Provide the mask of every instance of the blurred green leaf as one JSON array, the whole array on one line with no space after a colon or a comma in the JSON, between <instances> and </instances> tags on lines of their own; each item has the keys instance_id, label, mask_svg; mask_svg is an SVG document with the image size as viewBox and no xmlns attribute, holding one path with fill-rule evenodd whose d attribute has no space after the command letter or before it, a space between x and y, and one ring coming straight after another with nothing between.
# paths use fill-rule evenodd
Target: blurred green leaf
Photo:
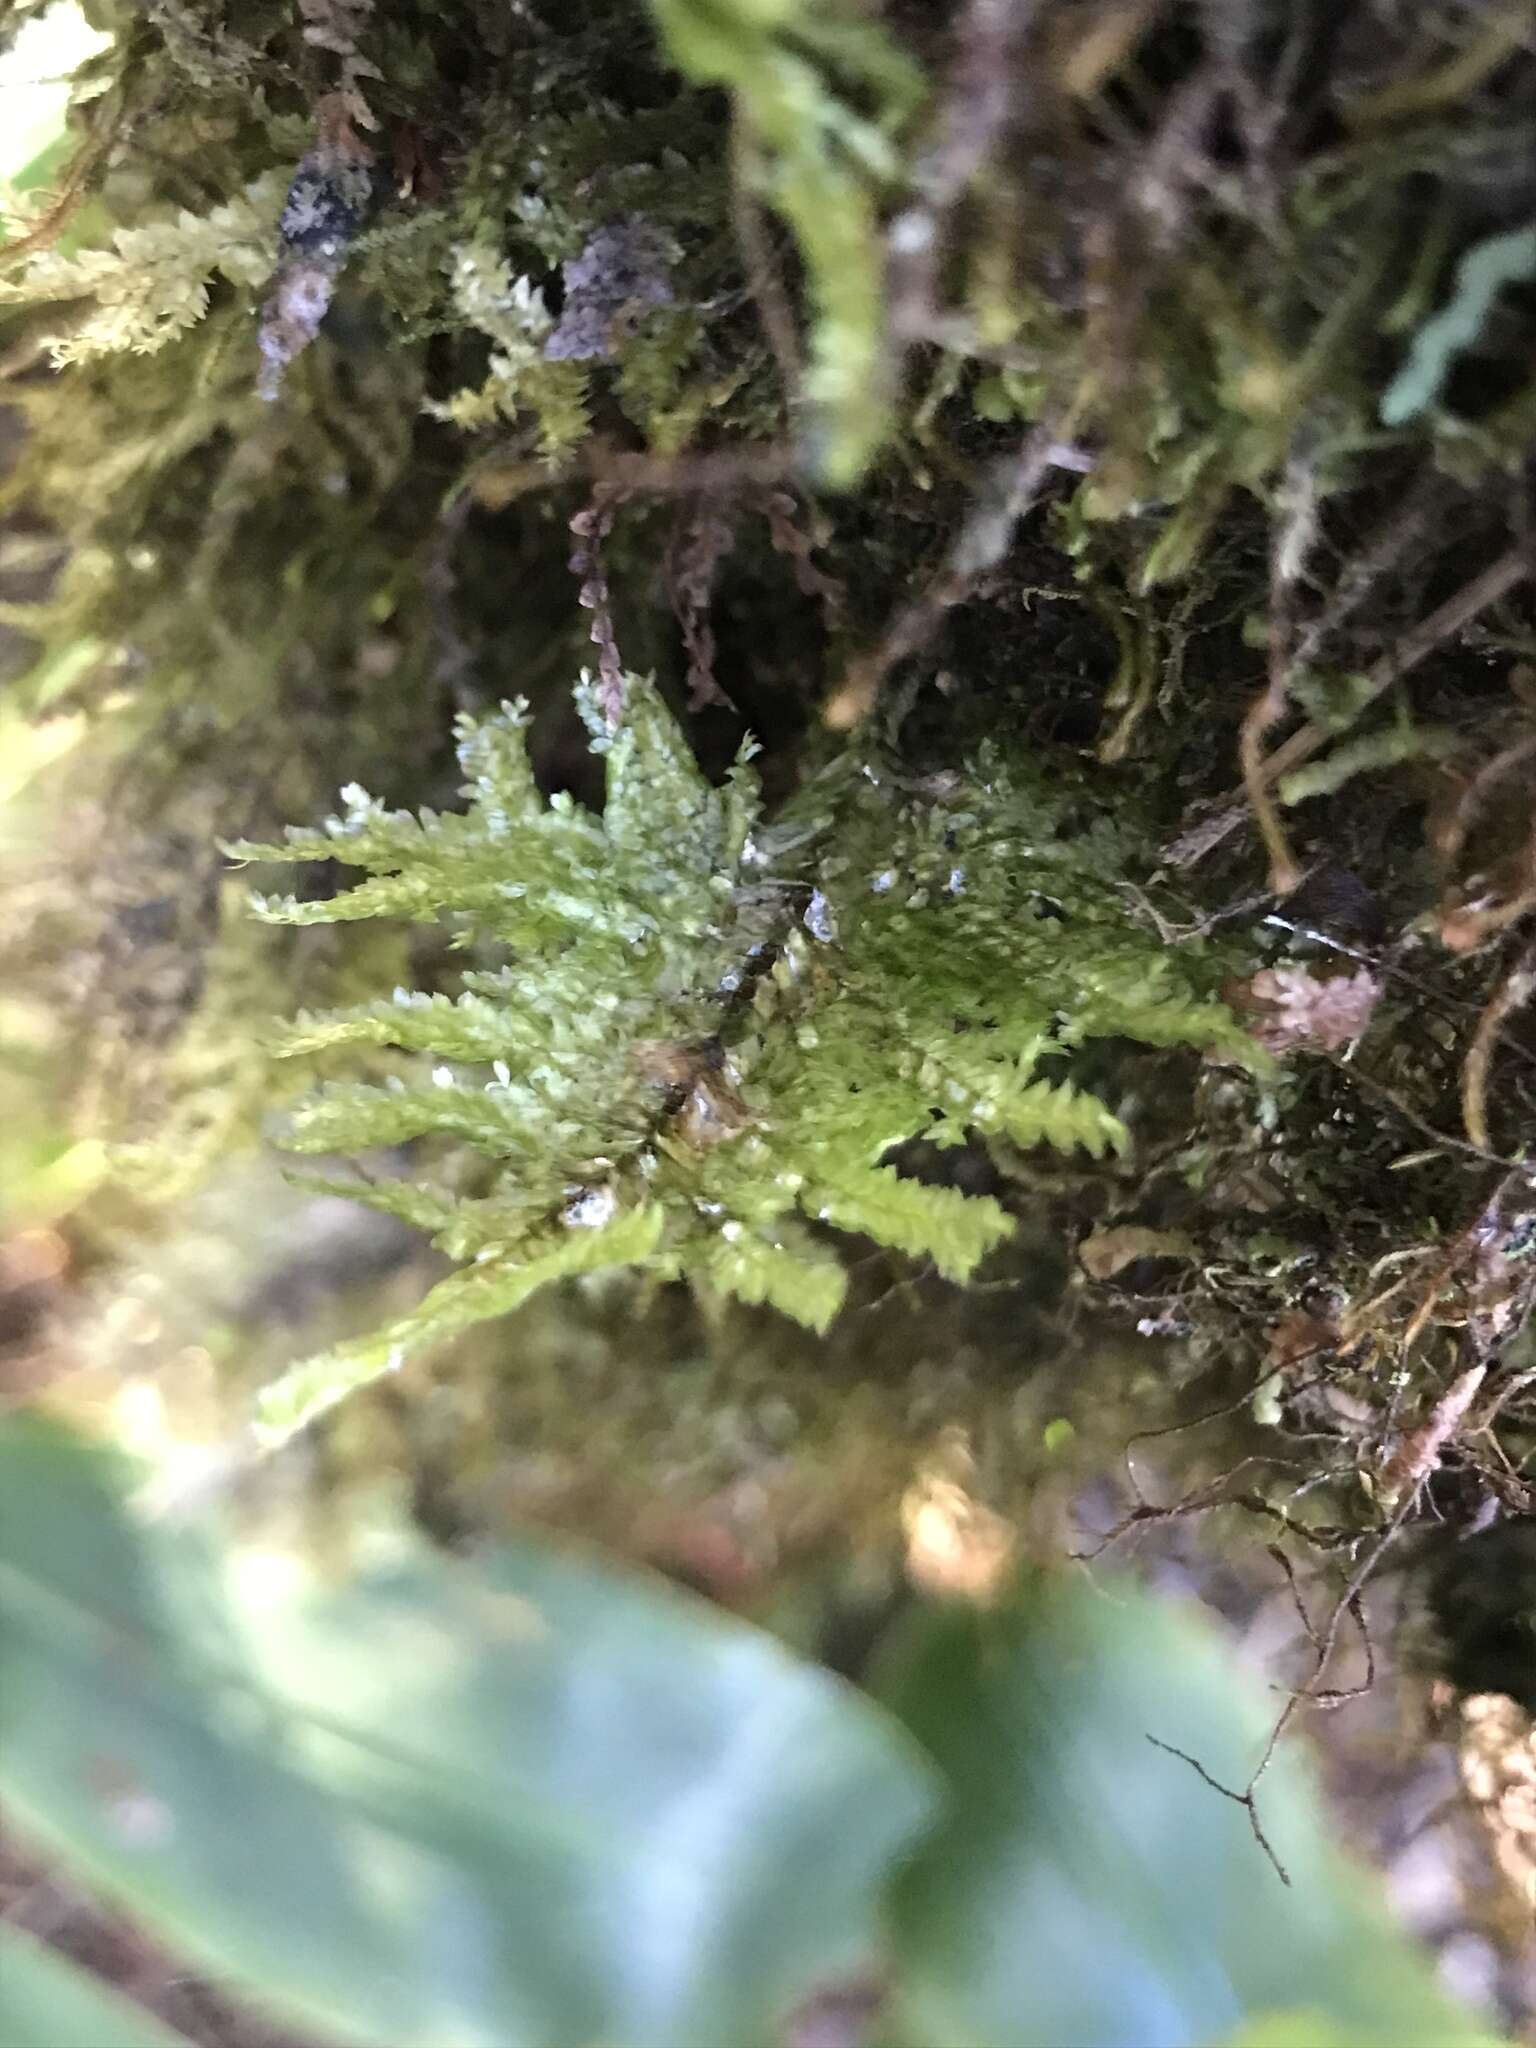
<instances>
[{"instance_id":1,"label":"blurred green leaf","mask_svg":"<svg viewBox=\"0 0 1536 2048\"><path fill-rule=\"evenodd\" d=\"M840 0L650 0L670 54L691 78L732 91L753 183L791 226L804 264L812 312L806 395L813 412L810 458L825 484L840 489L856 484L891 430L894 379L886 342L879 194L899 177L899 156L892 139L921 103L925 89L921 72L882 23Z\"/></svg>"},{"instance_id":2,"label":"blurred green leaf","mask_svg":"<svg viewBox=\"0 0 1536 2048\"><path fill-rule=\"evenodd\" d=\"M0 1423L0 1797L53 1852L123 1895L170 1940L272 2000L387 2048L582 2042L742 2048L776 2039L778 2019L817 1984L866 1963L874 1946L877 1888L932 1806L926 1768L873 1707L755 1631L665 1588L524 1542L457 1564L405 1545L352 1586L323 1594L297 1558L236 1552L222 1565L187 1528L145 1521L126 1504L134 1468L32 1417Z\"/></svg>"},{"instance_id":3,"label":"blurred green leaf","mask_svg":"<svg viewBox=\"0 0 1536 2048\"><path fill-rule=\"evenodd\" d=\"M1390 1921L1370 1879L1335 1851L1311 1775L1296 1747L1283 1748L1262 1780L1262 1824L1291 1881L1285 1886L1255 1839L1246 1812L1154 1742L1173 1744L1225 1785L1242 1788L1263 1749L1274 1701L1238 1677L1213 1630L1178 1608L1123 1587L1048 1580L1026 1586L1000 1611L930 1611L889 1648L878 1690L947 1771L954 1797L943 1824L901 1876L893 1918L902 1969L891 2039L920 2048L1202 2048L1267 2015L1266 2048L1357 2048L1376 2043L1486 2044L1489 2037L1439 1995L1428 1962ZM1296 2034L1275 2034L1276 2011L1296 2011L1299 1997L1307 2009Z\"/></svg>"},{"instance_id":4,"label":"blurred green leaf","mask_svg":"<svg viewBox=\"0 0 1536 2048\"><path fill-rule=\"evenodd\" d=\"M188 2048L184 2038L118 1996L62 1955L0 1920L0 2040L9 2048Z\"/></svg>"},{"instance_id":5,"label":"blurred green leaf","mask_svg":"<svg viewBox=\"0 0 1536 2048\"><path fill-rule=\"evenodd\" d=\"M1356 2048L1360 2035L1313 2009L1294 2008L1260 2015L1246 2023L1223 2044L1221 2048Z\"/></svg>"},{"instance_id":6,"label":"blurred green leaf","mask_svg":"<svg viewBox=\"0 0 1536 2048\"><path fill-rule=\"evenodd\" d=\"M83 1877L118 1891L143 1918L197 1956L316 2016L354 2014L366 2039L418 2016L422 2006L398 1953L403 1912L430 1899L435 1874L419 1851L392 1843L313 1784L296 1764L293 1732L280 1702L268 1699L244 1659L210 1559L187 1531L136 1529L123 1504L136 1473L127 1460L82 1446L44 1422L12 1417L0 1434L0 1795L16 1822Z\"/></svg>"},{"instance_id":7,"label":"blurred green leaf","mask_svg":"<svg viewBox=\"0 0 1536 2048\"><path fill-rule=\"evenodd\" d=\"M1368 2034L1336 2021L1311 2007L1269 2012L1247 2021L1221 2048L1361 2048L1361 2044L1379 2040L1379 2033ZM1463 2033L1450 2038L1474 2048L1501 2048L1500 2038L1492 2034ZM1422 2035L1404 2037L1404 2048L1415 2048ZM1439 2048L1441 2036L1434 2035L1432 2048Z\"/></svg>"}]
</instances>

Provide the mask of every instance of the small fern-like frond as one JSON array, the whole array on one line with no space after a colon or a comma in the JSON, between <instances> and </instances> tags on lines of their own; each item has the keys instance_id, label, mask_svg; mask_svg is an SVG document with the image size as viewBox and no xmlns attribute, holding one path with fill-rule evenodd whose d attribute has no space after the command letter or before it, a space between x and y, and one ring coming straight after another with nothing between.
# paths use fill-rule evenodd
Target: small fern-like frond
<instances>
[{"instance_id":1,"label":"small fern-like frond","mask_svg":"<svg viewBox=\"0 0 1536 2048\"><path fill-rule=\"evenodd\" d=\"M544 1285L585 1273L643 1263L659 1243L663 1219L658 1207L645 1206L594 1229L569 1232L521 1258L470 1267L441 1281L411 1313L360 1342L336 1348L285 1375L257 1399L257 1431L265 1441L279 1443L362 1385L395 1368L412 1349L448 1339L482 1321L508 1314Z\"/></svg>"},{"instance_id":2,"label":"small fern-like frond","mask_svg":"<svg viewBox=\"0 0 1536 2048\"><path fill-rule=\"evenodd\" d=\"M928 1258L948 1280L966 1281L985 1256L1007 1235L1012 1225L1006 1211L993 1198L968 1196L953 1188L926 1185L900 1176L887 1166L847 1170L836 1183L822 1182L809 1192L818 1216L839 1229L863 1234L916 1258Z\"/></svg>"},{"instance_id":3,"label":"small fern-like frond","mask_svg":"<svg viewBox=\"0 0 1536 2048\"><path fill-rule=\"evenodd\" d=\"M612 730L590 682L577 695L608 785L601 818L536 788L521 705L458 725L466 810L448 815L390 813L355 788L326 828L232 850L249 859L300 862L327 856L365 877L329 899L257 898L261 917L290 924L380 916L448 919L477 957L456 995L412 993L295 1019L276 1046L283 1056L372 1055L376 1077L325 1084L296 1110L287 1143L301 1154L356 1154L430 1138L451 1163L442 1184L375 1177L351 1189L358 1199L420 1227L465 1267L386 1333L299 1369L263 1399L264 1428L292 1429L410 1349L506 1311L545 1283L612 1264L646 1267L826 1328L844 1298L844 1267L815 1227L860 1234L963 1282L1012 1227L1001 1203L906 1177L890 1164L891 1149L918 1135L949 1144L970 1133L1100 1157L1129 1141L1113 1109L1066 1078L1039 1072L1084 1038L1115 1034L1254 1057L1227 1009L1204 995L1212 976L1197 950L1171 953L1130 921L1114 872L1113 830L1080 820L1075 794L994 764L940 800L913 797L877 769L833 775L796 817L765 827L747 756L714 788L652 685L629 678L623 721Z\"/></svg>"},{"instance_id":4,"label":"small fern-like frond","mask_svg":"<svg viewBox=\"0 0 1536 2048\"><path fill-rule=\"evenodd\" d=\"M0 279L0 302L82 302L84 311L50 341L54 361L61 366L122 352L154 353L200 322L209 308L209 279L217 272L239 286L255 289L269 278L278 256L277 222L288 180L273 171L234 198L201 216L184 209L170 217L115 229L109 245L67 253L52 247L33 254L19 274Z\"/></svg>"}]
</instances>

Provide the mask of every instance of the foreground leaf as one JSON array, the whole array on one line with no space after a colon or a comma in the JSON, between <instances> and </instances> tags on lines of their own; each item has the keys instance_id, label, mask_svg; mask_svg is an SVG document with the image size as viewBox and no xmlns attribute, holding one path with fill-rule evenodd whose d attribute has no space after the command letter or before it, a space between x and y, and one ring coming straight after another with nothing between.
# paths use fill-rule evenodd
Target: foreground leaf
<instances>
[{"instance_id":1,"label":"foreground leaf","mask_svg":"<svg viewBox=\"0 0 1536 2048\"><path fill-rule=\"evenodd\" d=\"M1278 2043L1484 2045L1491 2038L1438 1994L1428 1962L1390 1921L1367 1878L1334 1849L1318 1794L1298 1752L1283 1750L1263 1779L1262 1823L1291 1881L1285 1885L1255 1839L1246 1813L1155 1742L1174 1744L1226 1785L1242 1787L1263 1747L1272 1701L1238 1679L1213 1630L1171 1606L1118 1586L1109 1593L1072 1580L1026 1587L999 1613L960 1610L923 1616L890 1653L880 1691L944 1767L955 1796L944 1823L902 1876L893 1915L903 1967L894 2040L924 2048L1200 2048L1265 2020L1253 2038ZM1275 2013L1307 2008L1295 2035L1276 2033Z\"/></svg>"},{"instance_id":2,"label":"foreground leaf","mask_svg":"<svg viewBox=\"0 0 1536 2048\"><path fill-rule=\"evenodd\" d=\"M351 1588L323 1595L297 1559L235 1553L221 1565L186 1531L141 1523L124 1504L133 1468L34 1419L0 1424L0 1628L7 1648L0 1697L0 1794L20 1823L69 1866L124 1898L171 1942L272 2001L380 2048L500 2048L591 2041L673 2048L773 2041L780 2017L821 1982L869 1962L878 1888L932 1803L925 1767L878 1712L824 1673L798 1665L772 1640L672 1592L524 1542L457 1564L405 1547Z\"/></svg>"}]
</instances>

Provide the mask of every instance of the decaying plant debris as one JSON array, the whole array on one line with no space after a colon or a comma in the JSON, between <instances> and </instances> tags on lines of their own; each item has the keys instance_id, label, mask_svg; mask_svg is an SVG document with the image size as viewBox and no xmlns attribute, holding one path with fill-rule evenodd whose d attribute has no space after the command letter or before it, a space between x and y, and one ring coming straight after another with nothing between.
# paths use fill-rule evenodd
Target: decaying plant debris
<instances>
[{"instance_id":1,"label":"decaying plant debris","mask_svg":"<svg viewBox=\"0 0 1536 2048\"><path fill-rule=\"evenodd\" d=\"M407 1103L332 1132L337 1147L389 1145L369 1194L492 1264L528 1232L551 1277L626 1262L650 1269L656 1345L761 1359L766 1300L833 1327L825 1346L783 1342L790 1453L797 1381L844 1357L908 1412L900 1335L867 1357L855 1321L884 1290L926 1289L913 1356L993 1286L1061 1328L1108 1316L1160 1366L1122 1374L1115 1435L1224 1413L1184 1513L1234 1499L1334 1586L1336 1631L1387 1552L1529 1514L1536 1411L1529 1316L1536 1285L1536 622L1531 595L1536 382L1536 21L1529 6L1388 0L1324 9L1289 0L783 1L547 0L95 2L113 43L81 73L70 158L0 251L8 400L25 425L8 477L12 717L83 725L25 794L53 855L17 857L5 909L17 1037L66 1000L73 1043L50 1088L79 1140L132 1138L136 1193L99 1188L73 1216L84 1257L152 1216L156 1177L189 1185L292 1091L255 1027L310 1005L309 1042L347 1049L332 1103ZM321 818L351 784L343 823L295 837L291 932L255 927L217 849ZM514 698L527 748L479 770L480 866L451 878L442 852L464 843L450 726L486 732ZM554 884L495 852L512 794L540 845L570 838L558 913L496 914L495 893ZM567 1127L551 1105L584 1017L617 1034ZM325 858L373 832L401 855L347 907ZM971 1393L1006 1401L1030 1369L989 1322ZM811 1171L797 1118L880 1086L902 1094L844 1118ZM466 1385L503 1371L528 1320L457 1353ZM839 974L890 1033L883 1066L838 1004ZM856 954L882 889L903 891L909 926ZM564 979L543 1013L518 961L547 941ZM490 1072L438 1081L386 1048L445 1051ZM1030 1483L1015 1440L983 1486L1007 1509ZM537 1082L546 1121L511 1128L493 1095ZM1038 1061L1078 1122L1019 1108ZM763 809L723 779L750 737ZM635 1325L591 1335L595 1387ZM523 1444L568 1425L518 1412ZM382 938L344 920L393 911Z\"/></svg>"}]
</instances>

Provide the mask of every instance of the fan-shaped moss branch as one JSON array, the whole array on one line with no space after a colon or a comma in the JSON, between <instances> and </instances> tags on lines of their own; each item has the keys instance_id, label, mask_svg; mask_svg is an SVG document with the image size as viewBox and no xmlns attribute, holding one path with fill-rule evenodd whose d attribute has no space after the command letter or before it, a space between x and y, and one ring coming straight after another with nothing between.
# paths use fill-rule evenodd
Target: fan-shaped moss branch
<instances>
[{"instance_id":1,"label":"fan-shaped moss branch","mask_svg":"<svg viewBox=\"0 0 1536 2048\"><path fill-rule=\"evenodd\" d=\"M358 1198L430 1230L438 1246L469 1265L390 1331L293 1375L265 1397L266 1424L284 1433L410 1348L507 1310L549 1280L614 1264L685 1278L825 1327L843 1298L843 1272L817 1227L858 1233L964 1280L1011 1226L1001 1203L905 1178L887 1162L893 1147L919 1134L952 1143L970 1131L1099 1156L1127 1141L1109 1106L1044 1069L1089 1035L1250 1050L1225 1009L1202 993L1211 971L1197 952L1170 954L1128 920L1114 877L1121 844L1107 821L1076 827L1065 791L986 759L941 802L915 798L874 764L813 789L794 822L765 825L745 752L721 788L710 787L652 685L630 678L625 724L610 733L587 682L579 695L608 783L602 818L535 788L520 705L459 727L468 809L455 815L390 813L355 788L323 831L292 830L283 845L235 847L246 859L344 862L365 878L325 901L256 898L259 914L281 923L447 917L476 959L456 997L397 990L390 999L295 1020L280 1049L289 1055L385 1048L433 1063L325 1086L297 1112L289 1143L317 1155L444 1139L456 1164L440 1186L388 1179L355 1187Z\"/></svg>"}]
</instances>

